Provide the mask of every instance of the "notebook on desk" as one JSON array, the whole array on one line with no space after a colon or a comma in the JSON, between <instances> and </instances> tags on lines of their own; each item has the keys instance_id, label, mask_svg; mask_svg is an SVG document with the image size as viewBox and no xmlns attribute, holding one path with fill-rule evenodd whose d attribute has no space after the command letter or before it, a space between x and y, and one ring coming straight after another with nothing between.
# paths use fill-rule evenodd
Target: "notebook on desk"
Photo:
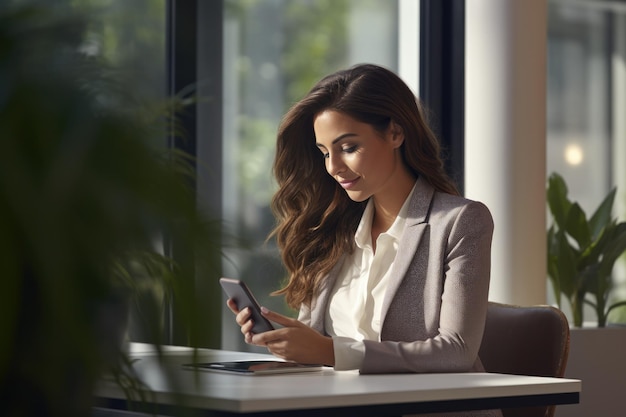
<instances>
[{"instance_id":1,"label":"notebook on desk","mask_svg":"<svg viewBox=\"0 0 626 417\"><path fill-rule=\"evenodd\" d=\"M184 364L183 368L188 369L244 375L262 375L288 373L321 371L324 365L314 364L304 364L272 360L243 360L241 361L228 361Z\"/></svg>"}]
</instances>

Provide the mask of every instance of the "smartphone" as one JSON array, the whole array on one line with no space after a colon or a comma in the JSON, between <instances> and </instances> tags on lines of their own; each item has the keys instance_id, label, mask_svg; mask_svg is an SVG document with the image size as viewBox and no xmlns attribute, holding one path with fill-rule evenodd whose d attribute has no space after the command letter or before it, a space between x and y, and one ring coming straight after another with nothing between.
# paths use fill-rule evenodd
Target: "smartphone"
<instances>
[{"instance_id":1,"label":"smartphone","mask_svg":"<svg viewBox=\"0 0 626 417\"><path fill-rule=\"evenodd\" d=\"M251 311L251 318L254 324L252 331L254 333L260 333L274 329L273 325L261 313L260 306L245 283L240 280L221 277L219 282L227 296L235 302L239 310L249 307Z\"/></svg>"}]
</instances>

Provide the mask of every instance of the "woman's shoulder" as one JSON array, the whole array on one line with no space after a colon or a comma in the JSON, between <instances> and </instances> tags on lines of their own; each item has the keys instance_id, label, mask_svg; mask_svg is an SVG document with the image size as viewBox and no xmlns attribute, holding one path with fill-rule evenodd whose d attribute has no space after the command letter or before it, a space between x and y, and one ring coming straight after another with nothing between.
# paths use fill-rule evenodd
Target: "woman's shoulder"
<instances>
[{"instance_id":1,"label":"woman's shoulder","mask_svg":"<svg viewBox=\"0 0 626 417\"><path fill-rule=\"evenodd\" d=\"M440 217L455 217L470 218L476 221L484 221L489 223L493 223L491 212L487 206L483 202L467 198L462 196L436 191L433 196L431 216Z\"/></svg>"},{"instance_id":2,"label":"woman's shoulder","mask_svg":"<svg viewBox=\"0 0 626 417\"><path fill-rule=\"evenodd\" d=\"M478 221L484 218L486 222L492 222L492 216L490 211L484 203L461 196L452 194L437 190L426 181L422 181L418 180L415 191L413 195L409 210L409 217L413 217L416 221L421 222L454 221L455 218L468 219L474 218Z\"/></svg>"},{"instance_id":3,"label":"woman's shoulder","mask_svg":"<svg viewBox=\"0 0 626 417\"><path fill-rule=\"evenodd\" d=\"M487 206L483 202L476 200L471 199L463 196L451 194L444 192L439 191L435 191L433 197L434 201L433 204L437 204L441 206L448 206L452 208L455 207L475 206L479 207L482 206L483 208L488 210Z\"/></svg>"}]
</instances>

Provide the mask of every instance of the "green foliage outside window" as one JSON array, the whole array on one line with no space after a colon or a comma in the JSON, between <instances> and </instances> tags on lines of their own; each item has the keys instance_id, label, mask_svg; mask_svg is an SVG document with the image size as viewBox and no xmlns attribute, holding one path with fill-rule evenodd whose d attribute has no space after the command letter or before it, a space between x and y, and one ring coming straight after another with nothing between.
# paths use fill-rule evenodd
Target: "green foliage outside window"
<instances>
[{"instance_id":1,"label":"green foliage outside window","mask_svg":"<svg viewBox=\"0 0 626 417\"><path fill-rule=\"evenodd\" d=\"M273 160L277 126L283 113L296 101L300 99L321 77L346 65L347 61L347 20L350 4L350 0L339 0L301 1L285 0L277 2L226 0L225 5L225 16L239 22L239 37L245 39L262 39L264 45L270 44L272 56L259 57L254 55L254 47L246 47L244 41L240 42L241 54L237 57L236 68L240 88L238 100L241 104L237 112L238 138L225 138L226 141L234 140L238 141L236 157L241 199L261 209L266 208L274 191L271 175L271 166ZM277 82L267 83L262 74L263 64L275 70ZM244 218L241 223L246 224L246 229L255 229L250 233L264 237L269 230L260 230ZM268 103L267 96L276 92L278 96L275 101ZM268 29L268 18L280 26ZM272 91L265 90L263 85L267 85ZM259 62L263 58L270 62Z\"/></svg>"}]
</instances>

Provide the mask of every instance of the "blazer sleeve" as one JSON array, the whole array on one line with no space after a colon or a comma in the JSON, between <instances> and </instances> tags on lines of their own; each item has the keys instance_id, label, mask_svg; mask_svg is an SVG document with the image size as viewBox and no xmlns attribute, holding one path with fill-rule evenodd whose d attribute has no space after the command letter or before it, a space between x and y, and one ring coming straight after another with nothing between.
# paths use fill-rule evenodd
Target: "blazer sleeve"
<instances>
[{"instance_id":1,"label":"blazer sleeve","mask_svg":"<svg viewBox=\"0 0 626 417\"><path fill-rule=\"evenodd\" d=\"M481 369L478 353L483 334L488 302L493 224L490 212L482 203L471 201L459 208L432 214L429 237L416 251L426 253L425 257L415 256L413 262L420 265L412 265L403 280L418 282L405 288L420 289L416 291L403 291L402 286L394 298L394 309L400 312L384 324L392 328L390 340L376 341L365 341L365 357L360 372L365 373L417 372L461 372ZM412 322L401 317L418 318ZM411 335L412 339L408 340L406 335Z\"/></svg>"}]
</instances>

